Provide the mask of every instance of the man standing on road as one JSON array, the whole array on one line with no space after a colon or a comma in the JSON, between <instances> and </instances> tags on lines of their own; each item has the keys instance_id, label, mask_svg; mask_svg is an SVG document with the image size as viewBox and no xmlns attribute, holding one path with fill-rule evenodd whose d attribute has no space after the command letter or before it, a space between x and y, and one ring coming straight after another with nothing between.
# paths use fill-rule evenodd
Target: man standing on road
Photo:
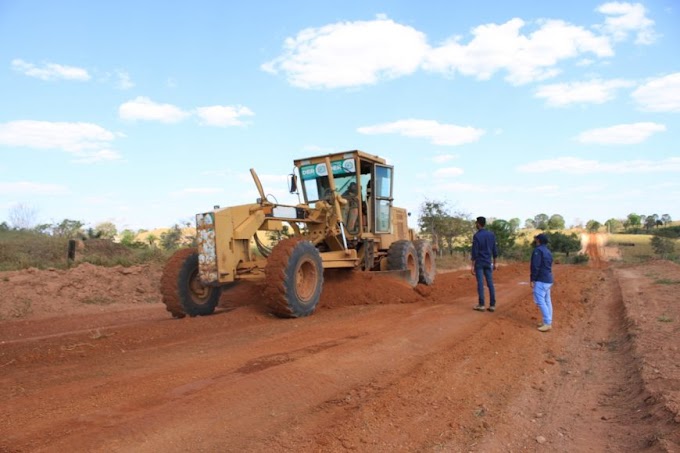
<instances>
[{"instance_id":1,"label":"man standing on road","mask_svg":"<svg viewBox=\"0 0 680 453\"><path fill-rule=\"evenodd\" d=\"M473 241L471 259L471 273L476 276L479 300L478 305L474 307L474 310L481 311L486 311L485 304L484 284L483 280L485 277L489 292L490 304L489 311L494 313L496 302L492 271L497 269L496 259L498 254L495 236L493 233L485 229L486 221L485 217L477 217L475 226L478 231L474 234Z\"/></svg>"},{"instance_id":2,"label":"man standing on road","mask_svg":"<svg viewBox=\"0 0 680 453\"><path fill-rule=\"evenodd\" d=\"M533 295L534 301L539 308L542 314L543 322L538 328L539 331L544 332L551 330L552 316L551 288L553 283L552 265L553 259L551 252L546 245L549 241L547 236L542 233L534 237L535 249L532 253L530 271L530 283L533 290Z\"/></svg>"}]
</instances>

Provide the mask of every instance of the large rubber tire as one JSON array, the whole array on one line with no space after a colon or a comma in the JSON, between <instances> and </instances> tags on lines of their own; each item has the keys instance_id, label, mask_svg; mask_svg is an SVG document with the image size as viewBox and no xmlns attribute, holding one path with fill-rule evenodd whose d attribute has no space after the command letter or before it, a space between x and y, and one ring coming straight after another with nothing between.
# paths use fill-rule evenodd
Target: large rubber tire
<instances>
[{"instance_id":1,"label":"large rubber tire","mask_svg":"<svg viewBox=\"0 0 680 453\"><path fill-rule=\"evenodd\" d=\"M281 241L274 247L265 268L267 283L265 294L267 301L272 313L281 317L294 318L307 316L313 313L319 301L323 286L323 267L320 253L312 243L298 238L289 238Z\"/></svg>"},{"instance_id":2,"label":"large rubber tire","mask_svg":"<svg viewBox=\"0 0 680 453\"><path fill-rule=\"evenodd\" d=\"M182 249L173 254L164 267L161 279L161 287L162 299L168 311L176 318L182 318L187 314L192 317L212 314L219 302L221 294L221 287L204 286L200 281L198 273L198 254L196 249Z\"/></svg>"},{"instance_id":3,"label":"large rubber tire","mask_svg":"<svg viewBox=\"0 0 680 453\"><path fill-rule=\"evenodd\" d=\"M413 287L417 286L419 279L419 266L417 253L413 243L407 240L400 240L391 244L388 250L387 259L387 266L388 270L410 270L407 282Z\"/></svg>"},{"instance_id":4,"label":"large rubber tire","mask_svg":"<svg viewBox=\"0 0 680 453\"><path fill-rule=\"evenodd\" d=\"M419 266L419 283L427 285L433 284L436 276L436 267L435 256L430 242L426 240L417 240L413 242L417 253Z\"/></svg>"}]
</instances>

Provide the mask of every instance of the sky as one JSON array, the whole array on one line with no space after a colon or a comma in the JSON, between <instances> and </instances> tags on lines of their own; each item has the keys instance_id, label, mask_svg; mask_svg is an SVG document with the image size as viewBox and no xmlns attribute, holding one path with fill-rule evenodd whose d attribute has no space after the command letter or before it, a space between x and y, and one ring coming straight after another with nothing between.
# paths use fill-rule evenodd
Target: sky
<instances>
[{"instance_id":1,"label":"sky","mask_svg":"<svg viewBox=\"0 0 680 453\"><path fill-rule=\"evenodd\" d=\"M394 204L413 212L409 222L416 227L419 208L425 200L446 201L452 210L474 216L525 220L541 213L563 215L567 225L625 217L630 213L668 215L680 221L680 2L672 0L634 2L458 1L205 1L74 1L0 0L0 222L24 208L41 224L69 218L91 225L111 221L120 229L151 229L193 220L194 215L221 206L253 203L258 195L248 169L256 168L266 191L282 204L297 204L297 197L287 193L287 175L293 171L293 159L355 149L384 157L395 167Z\"/></svg>"}]
</instances>

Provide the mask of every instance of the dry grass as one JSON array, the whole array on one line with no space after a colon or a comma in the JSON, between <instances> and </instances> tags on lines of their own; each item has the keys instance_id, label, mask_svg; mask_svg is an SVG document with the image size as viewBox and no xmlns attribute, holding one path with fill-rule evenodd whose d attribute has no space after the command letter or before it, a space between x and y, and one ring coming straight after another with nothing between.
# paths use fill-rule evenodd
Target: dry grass
<instances>
[{"instance_id":1,"label":"dry grass","mask_svg":"<svg viewBox=\"0 0 680 453\"><path fill-rule=\"evenodd\" d=\"M653 236L651 235L625 234L610 234L608 237L608 244L613 245L618 247L620 251L622 261L626 263L638 263L647 261L655 257L654 252L651 246L650 241Z\"/></svg>"},{"instance_id":2,"label":"dry grass","mask_svg":"<svg viewBox=\"0 0 680 453\"><path fill-rule=\"evenodd\" d=\"M437 256L436 261L436 265L438 269L448 269L446 270L464 268L470 265L470 258L468 253L464 253L456 252L452 255Z\"/></svg>"}]
</instances>

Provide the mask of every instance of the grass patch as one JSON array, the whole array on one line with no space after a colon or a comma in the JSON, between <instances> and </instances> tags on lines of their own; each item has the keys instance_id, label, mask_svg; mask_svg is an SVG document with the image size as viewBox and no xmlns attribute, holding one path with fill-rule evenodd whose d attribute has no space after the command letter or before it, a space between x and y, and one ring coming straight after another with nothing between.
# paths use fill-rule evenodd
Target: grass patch
<instances>
[{"instance_id":1,"label":"grass patch","mask_svg":"<svg viewBox=\"0 0 680 453\"><path fill-rule=\"evenodd\" d=\"M665 314L663 314L657 318L657 321L661 322L665 322L668 323L673 321L674 320Z\"/></svg>"},{"instance_id":2,"label":"grass patch","mask_svg":"<svg viewBox=\"0 0 680 453\"><path fill-rule=\"evenodd\" d=\"M31 231L0 231L0 271L10 271L31 268L45 269L49 268L66 269L71 263L67 262L68 239L38 233ZM172 253L155 247L151 248L147 247L141 248L127 247L121 244L106 240L98 239L84 241L84 249L76 251L76 263L84 262L100 266L111 267L120 265L126 267L147 263L164 263Z\"/></svg>"},{"instance_id":3,"label":"grass patch","mask_svg":"<svg viewBox=\"0 0 680 453\"><path fill-rule=\"evenodd\" d=\"M93 297L88 297L81 300L81 303L91 305L109 305L115 302L114 300L104 296L91 296Z\"/></svg>"},{"instance_id":4,"label":"grass patch","mask_svg":"<svg viewBox=\"0 0 680 453\"><path fill-rule=\"evenodd\" d=\"M470 261L469 254L454 253L453 255L449 255L439 256L436 257L436 265L438 269L458 269L464 267L470 267Z\"/></svg>"},{"instance_id":5,"label":"grass patch","mask_svg":"<svg viewBox=\"0 0 680 453\"><path fill-rule=\"evenodd\" d=\"M657 284L671 285L680 284L680 280L676 280L665 278L662 278L655 280L656 285Z\"/></svg>"},{"instance_id":6,"label":"grass patch","mask_svg":"<svg viewBox=\"0 0 680 453\"><path fill-rule=\"evenodd\" d=\"M621 260L625 263L642 263L650 260L655 257L654 251L650 243L652 235L636 234L609 234L607 244L617 246L621 254Z\"/></svg>"}]
</instances>

